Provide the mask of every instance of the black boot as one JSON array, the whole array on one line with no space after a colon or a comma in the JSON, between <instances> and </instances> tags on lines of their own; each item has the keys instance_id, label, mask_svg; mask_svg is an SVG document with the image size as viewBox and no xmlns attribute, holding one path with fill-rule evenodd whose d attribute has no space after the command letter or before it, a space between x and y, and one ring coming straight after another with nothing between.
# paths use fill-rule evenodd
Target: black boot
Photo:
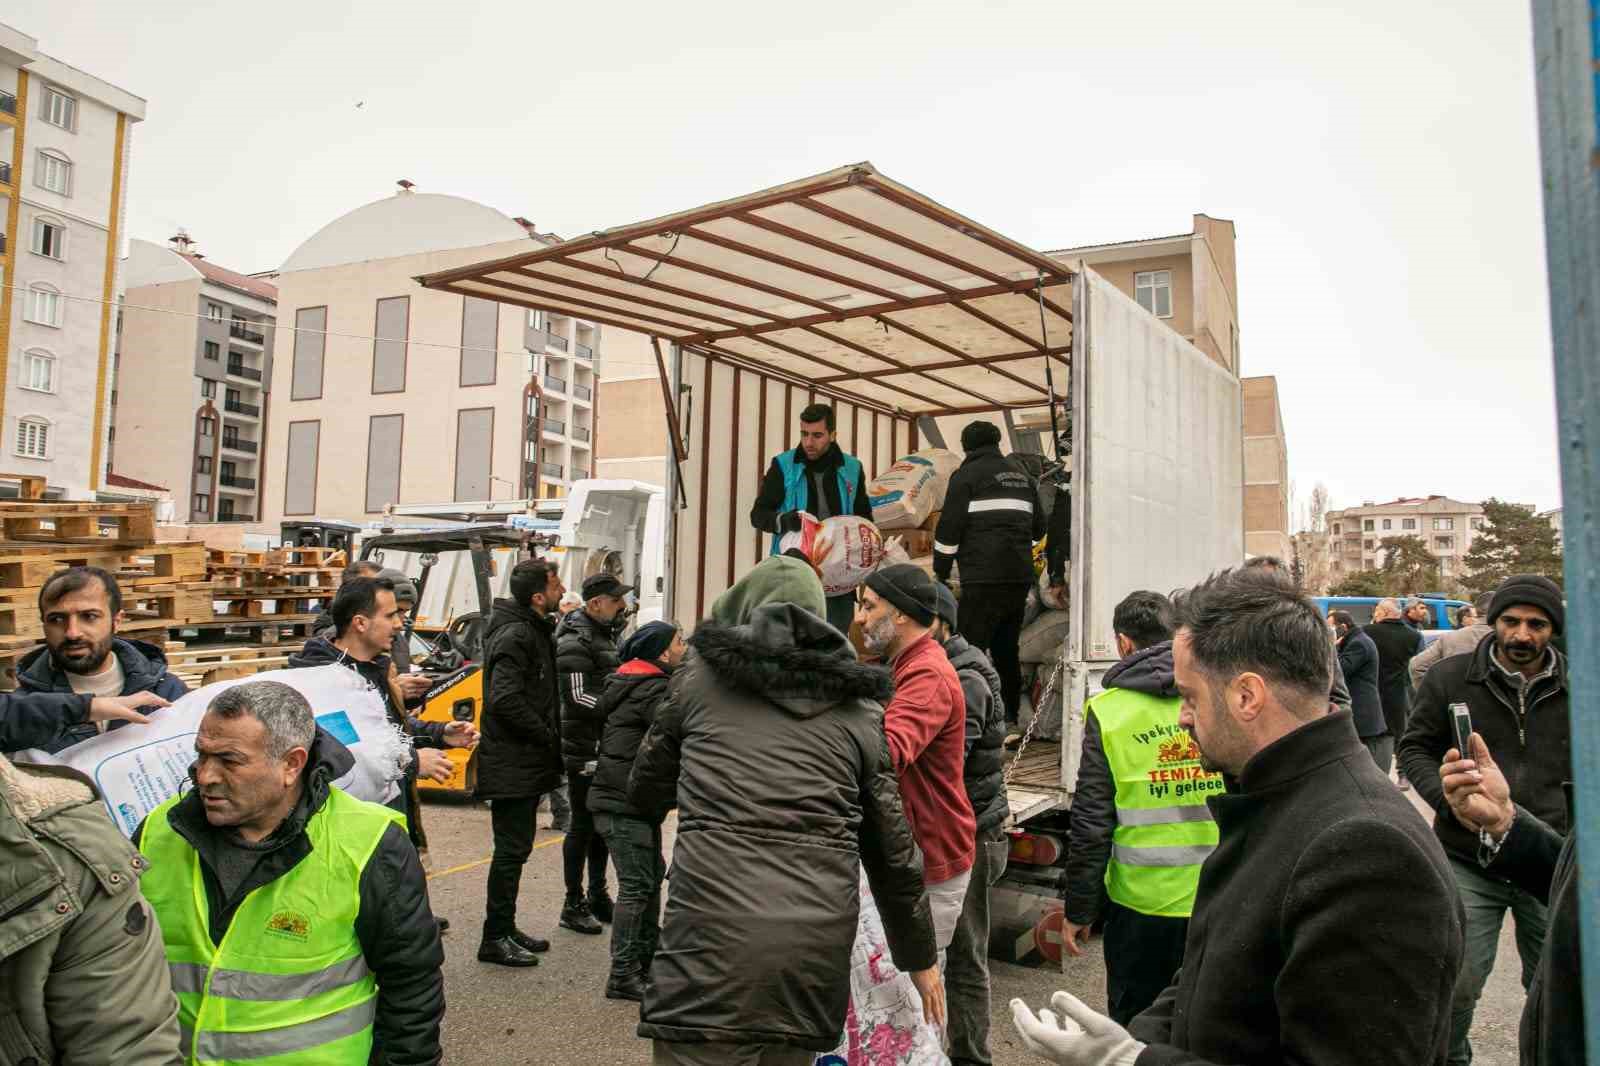
<instances>
[{"instance_id":1,"label":"black boot","mask_svg":"<svg viewBox=\"0 0 1600 1066\"><path fill-rule=\"evenodd\" d=\"M560 926L579 933L590 935L597 935L603 933L603 926L594 918L584 897L580 896L569 896L566 900L560 915L559 922Z\"/></svg>"},{"instance_id":2,"label":"black boot","mask_svg":"<svg viewBox=\"0 0 1600 1066\"><path fill-rule=\"evenodd\" d=\"M477 956L479 961L510 967L530 967L538 965L539 961L536 955L525 949L511 935L481 942Z\"/></svg>"},{"instance_id":3,"label":"black boot","mask_svg":"<svg viewBox=\"0 0 1600 1066\"><path fill-rule=\"evenodd\" d=\"M516 930L508 937L526 951L532 953L543 953L548 951L551 946L550 941L528 935L520 930Z\"/></svg>"},{"instance_id":4,"label":"black boot","mask_svg":"<svg viewBox=\"0 0 1600 1066\"><path fill-rule=\"evenodd\" d=\"M607 999L641 1002L644 991L644 983L642 975L638 971L623 975L612 974L608 980L604 994Z\"/></svg>"},{"instance_id":5,"label":"black boot","mask_svg":"<svg viewBox=\"0 0 1600 1066\"><path fill-rule=\"evenodd\" d=\"M591 888L587 898L590 910L594 917L603 923L612 924L614 916L614 904L606 887L602 885L597 888Z\"/></svg>"}]
</instances>

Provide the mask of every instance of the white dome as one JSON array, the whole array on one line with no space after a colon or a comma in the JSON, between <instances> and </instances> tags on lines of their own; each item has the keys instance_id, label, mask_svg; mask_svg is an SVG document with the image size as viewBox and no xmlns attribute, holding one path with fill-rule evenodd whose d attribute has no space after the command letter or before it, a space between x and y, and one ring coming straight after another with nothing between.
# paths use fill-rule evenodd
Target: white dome
<instances>
[{"instance_id":1,"label":"white dome","mask_svg":"<svg viewBox=\"0 0 1600 1066\"><path fill-rule=\"evenodd\" d=\"M402 193L362 206L329 223L300 245L279 268L284 272L315 269L349 263L400 257L426 252L481 246L529 238L523 227L495 209L473 201L449 195Z\"/></svg>"}]
</instances>

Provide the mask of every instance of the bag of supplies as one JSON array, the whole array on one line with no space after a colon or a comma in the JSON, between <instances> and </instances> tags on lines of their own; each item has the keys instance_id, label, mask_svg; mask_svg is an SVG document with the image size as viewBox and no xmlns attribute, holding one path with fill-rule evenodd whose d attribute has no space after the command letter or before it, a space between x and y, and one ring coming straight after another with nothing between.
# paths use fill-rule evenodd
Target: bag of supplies
<instances>
[{"instance_id":1,"label":"bag of supplies","mask_svg":"<svg viewBox=\"0 0 1600 1066\"><path fill-rule=\"evenodd\" d=\"M949 480L962 463L961 457L950 450L934 448L917 452L900 458L886 471L868 485L867 490L873 513L873 520L882 530L907 529L920 527L931 513L942 508Z\"/></svg>"},{"instance_id":2,"label":"bag of supplies","mask_svg":"<svg viewBox=\"0 0 1600 1066\"><path fill-rule=\"evenodd\" d=\"M837 596L853 592L865 578L881 566L884 555L884 540L873 522L856 516L841 516L820 521L808 514L802 513L802 530L784 535L780 541L780 551L800 549L818 570L827 596Z\"/></svg>"}]
</instances>

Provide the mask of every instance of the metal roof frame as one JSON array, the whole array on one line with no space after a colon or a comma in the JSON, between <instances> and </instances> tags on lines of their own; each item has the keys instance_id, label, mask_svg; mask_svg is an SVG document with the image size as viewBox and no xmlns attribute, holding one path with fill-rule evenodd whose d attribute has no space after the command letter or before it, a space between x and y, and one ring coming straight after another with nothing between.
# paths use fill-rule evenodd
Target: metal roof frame
<instances>
[{"instance_id":1,"label":"metal roof frame","mask_svg":"<svg viewBox=\"0 0 1600 1066\"><path fill-rule=\"evenodd\" d=\"M890 414L916 416L1037 408L1050 403L1046 361L1055 380L1065 384L1073 337L1069 287L1075 277L1069 266L973 222L860 163L762 191L502 258L418 277L424 287L570 316L643 333L737 368L755 370L816 392Z\"/></svg>"}]
</instances>

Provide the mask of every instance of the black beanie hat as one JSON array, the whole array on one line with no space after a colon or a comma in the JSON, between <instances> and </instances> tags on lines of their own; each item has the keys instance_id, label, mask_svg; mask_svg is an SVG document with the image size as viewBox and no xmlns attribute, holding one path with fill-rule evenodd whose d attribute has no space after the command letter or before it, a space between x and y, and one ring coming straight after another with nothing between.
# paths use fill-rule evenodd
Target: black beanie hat
<instances>
[{"instance_id":1,"label":"black beanie hat","mask_svg":"<svg viewBox=\"0 0 1600 1066\"><path fill-rule=\"evenodd\" d=\"M885 600L922 626L930 626L939 611L934 579L922 569L912 564L896 564L879 569L867 577L864 583Z\"/></svg>"},{"instance_id":2,"label":"black beanie hat","mask_svg":"<svg viewBox=\"0 0 1600 1066\"><path fill-rule=\"evenodd\" d=\"M944 621L952 634L958 632L957 622L959 610L956 598L949 586L943 583L935 582L935 589L938 617Z\"/></svg>"},{"instance_id":3,"label":"black beanie hat","mask_svg":"<svg viewBox=\"0 0 1600 1066\"><path fill-rule=\"evenodd\" d=\"M1494 593L1487 620L1491 626L1504 610L1517 605L1529 605L1539 608L1550 617L1554 633L1558 635L1564 631L1564 611L1562 590L1552 580L1541 575L1524 574L1508 577Z\"/></svg>"},{"instance_id":4,"label":"black beanie hat","mask_svg":"<svg viewBox=\"0 0 1600 1066\"><path fill-rule=\"evenodd\" d=\"M635 633L624 642L619 650L619 661L627 662L635 659L654 662L664 654L671 645L678 632L678 627L671 622L663 621L653 621L637 629Z\"/></svg>"},{"instance_id":5,"label":"black beanie hat","mask_svg":"<svg viewBox=\"0 0 1600 1066\"><path fill-rule=\"evenodd\" d=\"M1002 439L999 427L988 421L972 421L964 427L961 434L961 444L964 451L970 452L986 445L998 445Z\"/></svg>"}]
</instances>

